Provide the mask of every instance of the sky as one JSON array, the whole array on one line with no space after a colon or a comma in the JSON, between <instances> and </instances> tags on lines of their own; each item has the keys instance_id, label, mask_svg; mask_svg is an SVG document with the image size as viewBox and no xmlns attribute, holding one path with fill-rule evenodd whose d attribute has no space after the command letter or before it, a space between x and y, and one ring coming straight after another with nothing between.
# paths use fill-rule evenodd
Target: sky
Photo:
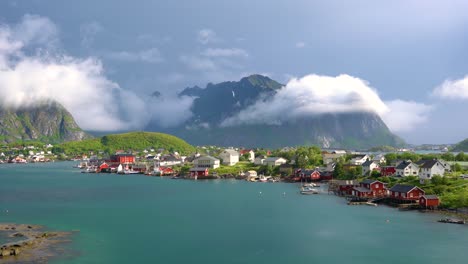
<instances>
[{"instance_id":1,"label":"sky","mask_svg":"<svg viewBox=\"0 0 468 264\"><path fill-rule=\"evenodd\" d=\"M210 82L234 81L254 73L263 74L286 85L272 100L271 105L280 106L292 100L297 106L289 112L288 117L325 112L345 112L357 110L367 110L377 112L393 132L412 144L432 143L436 144L455 143L468 137L468 125L465 118L468 108L468 30L468 1L416 1L412 0L378 1L247 0L227 1L222 0L174 1L141 0L137 1L110 0L92 1L33 0L29 1L3 0L0 4L0 104L16 107L33 104L44 99L55 99L64 105L74 116L80 126L87 130L102 131L142 129L150 119L158 119L167 126L180 124L191 115L190 108L193 99L177 98L176 94L186 87L197 85L203 87ZM250 108L224 120L221 125L226 126L242 123L279 123L285 107L272 107L258 102ZM164 96L156 101L148 95L156 90Z\"/></svg>"}]
</instances>

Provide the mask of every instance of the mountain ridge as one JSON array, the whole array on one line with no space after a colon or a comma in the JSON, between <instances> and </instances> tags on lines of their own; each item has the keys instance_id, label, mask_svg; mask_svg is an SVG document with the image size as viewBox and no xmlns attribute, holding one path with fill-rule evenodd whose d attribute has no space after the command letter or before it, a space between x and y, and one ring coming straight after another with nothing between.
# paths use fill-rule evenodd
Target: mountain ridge
<instances>
[{"instance_id":1,"label":"mountain ridge","mask_svg":"<svg viewBox=\"0 0 468 264\"><path fill-rule=\"evenodd\" d=\"M149 124L146 130L153 131L160 131L178 136L195 145L245 146L250 147L277 147L306 145L318 145L322 147L333 147L366 148L380 145L401 146L405 144L403 140L391 133L387 126L376 113L366 112L323 114L303 117L273 125L258 124L223 127L222 122L228 118L234 116L242 110L260 100L267 102L284 86L266 76L256 74L245 77L238 81L223 82L216 84L209 83L204 89L197 86L185 88L178 96L190 96L194 98L191 110L194 115L180 126L169 128L160 127L156 124Z\"/></svg>"}]
</instances>

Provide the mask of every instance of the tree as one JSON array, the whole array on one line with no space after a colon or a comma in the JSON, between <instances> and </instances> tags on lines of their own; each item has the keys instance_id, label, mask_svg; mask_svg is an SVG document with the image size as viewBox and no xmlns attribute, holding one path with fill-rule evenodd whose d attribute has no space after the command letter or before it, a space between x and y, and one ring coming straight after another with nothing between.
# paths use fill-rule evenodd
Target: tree
<instances>
[{"instance_id":1,"label":"tree","mask_svg":"<svg viewBox=\"0 0 468 264\"><path fill-rule=\"evenodd\" d=\"M453 161L455 160L455 156L454 154L450 152L447 152L443 154L442 153L441 158L447 161Z\"/></svg>"},{"instance_id":2,"label":"tree","mask_svg":"<svg viewBox=\"0 0 468 264\"><path fill-rule=\"evenodd\" d=\"M462 166L458 163L455 163L452 168L453 171L458 172L462 171L463 170Z\"/></svg>"},{"instance_id":3,"label":"tree","mask_svg":"<svg viewBox=\"0 0 468 264\"><path fill-rule=\"evenodd\" d=\"M455 160L458 161L465 161L466 157L467 156L463 153L465 152L461 152L459 153L455 156Z\"/></svg>"},{"instance_id":4,"label":"tree","mask_svg":"<svg viewBox=\"0 0 468 264\"><path fill-rule=\"evenodd\" d=\"M344 165L340 162L339 162L337 163L336 164L334 169L334 173L333 174L335 178L339 179L343 179L345 176L345 172L343 166Z\"/></svg>"},{"instance_id":5,"label":"tree","mask_svg":"<svg viewBox=\"0 0 468 264\"><path fill-rule=\"evenodd\" d=\"M396 160L397 160L397 155L394 153L389 153L385 155L387 165L389 165Z\"/></svg>"}]
</instances>

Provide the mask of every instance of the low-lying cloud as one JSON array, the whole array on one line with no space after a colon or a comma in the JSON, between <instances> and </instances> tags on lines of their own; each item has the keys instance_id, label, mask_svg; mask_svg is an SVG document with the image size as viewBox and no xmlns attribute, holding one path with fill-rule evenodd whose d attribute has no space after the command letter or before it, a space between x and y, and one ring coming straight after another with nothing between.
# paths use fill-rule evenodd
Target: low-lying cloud
<instances>
[{"instance_id":1,"label":"low-lying cloud","mask_svg":"<svg viewBox=\"0 0 468 264\"><path fill-rule=\"evenodd\" d=\"M149 118L143 101L132 92L120 88L118 84L106 78L102 64L99 60L92 58L81 59L54 52L49 45L56 45L58 28L47 18L37 16L25 15L19 24L13 26L5 25L0 25L0 106L16 108L33 106L45 100L56 100L69 110L81 127L86 130L105 131L135 129L143 127ZM24 52L37 47L38 49L32 52Z\"/></svg>"},{"instance_id":2,"label":"low-lying cloud","mask_svg":"<svg viewBox=\"0 0 468 264\"><path fill-rule=\"evenodd\" d=\"M434 89L433 93L432 94L433 96L438 97L445 99L449 99L464 100L468 99L468 75L464 77L464 78L456 80L447 80L442 84Z\"/></svg>"},{"instance_id":3,"label":"low-lying cloud","mask_svg":"<svg viewBox=\"0 0 468 264\"><path fill-rule=\"evenodd\" d=\"M292 119L314 115L329 113L370 112L376 113L384 119L391 130L395 132L409 130L427 119L427 114L431 107L420 103L408 102L400 100L385 102L380 98L376 90L369 86L368 82L352 76L344 74L335 77L315 75L308 75L302 78L292 78L287 85L277 92L272 99L258 101L232 117L225 119L220 126L233 126L243 124L279 124ZM407 112L404 110L412 110Z\"/></svg>"}]
</instances>

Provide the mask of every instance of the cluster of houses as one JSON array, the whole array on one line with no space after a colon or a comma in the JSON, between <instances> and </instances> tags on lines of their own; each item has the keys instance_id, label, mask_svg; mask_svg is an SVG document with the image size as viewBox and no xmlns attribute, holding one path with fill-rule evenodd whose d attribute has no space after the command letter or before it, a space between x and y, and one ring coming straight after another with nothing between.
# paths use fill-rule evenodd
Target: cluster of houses
<instances>
[{"instance_id":1,"label":"cluster of houses","mask_svg":"<svg viewBox=\"0 0 468 264\"><path fill-rule=\"evenodd\" d=\"M394 162L394 164L390 166L386 166L386 160L384 155L377 155L372 158L366 154L354 154L348 164L344 167L348 169L353 167L362 166L362 176L369 176L373 171L377 172L382 176L392 176L401 177L414 176L419 177L421 185L432 179L435 175L444 176L446 173L451 171L451 166L445 161L440 159L422 160L415 162L408 160L401 160ZM331 152L326 152L322 153L323 160L325 164L332 164L346 155L346 151L335 151Z\"/></svg>"},{"instance_id":2,"label":"cluster of houses","mask_svg":"<svg viewBox=\"0 0 468 264\"><path fill-rule=\"evenodd\" d=\"M38 147L30 145L31 146L25 146L13 147L8 149L4 147L4 150L0 151L0 163L17 163L40 162L50 162L53 155L52 151L53 145L47 144L42 147Z\"/></svg>"},{"instance_id":3,"label":"cluster of houses","mask_svg":"<svg viewBox=\"0 0 468 264\"><path fill-rule=\"evenodd\" d=\"M419 204L421 207L434 209L440 205L440 199L435 195L426 195L424 190L414 185L407 185L397 184L388 189L385 183L378 180L367 179L360 182L353 180L335 180L330 183L329 187L329 191L331 191L338 195L349 197L360 200L376 201L384 199L394 204Z\"/></svg>"}]
</instances>

